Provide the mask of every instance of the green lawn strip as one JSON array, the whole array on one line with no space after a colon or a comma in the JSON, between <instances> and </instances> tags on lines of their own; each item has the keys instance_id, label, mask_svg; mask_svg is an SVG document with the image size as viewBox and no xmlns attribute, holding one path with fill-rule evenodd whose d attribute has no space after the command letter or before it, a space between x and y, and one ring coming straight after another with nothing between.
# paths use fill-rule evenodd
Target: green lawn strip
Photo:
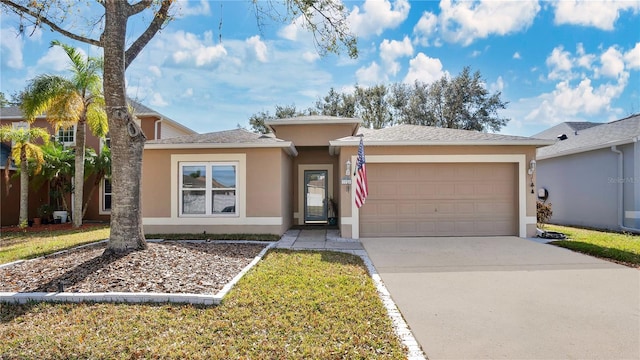
<instances>
[{"instance_id":1,"label":"green lawn strip","mask_svg":"<svg viewBox=\"0 0 640 360\"><path fill-rule=\"evenodd\" d=\"M21 305L0 304L0 358L101 358L118 359L141 358L238 359L406 359L405 349L395 334L390 320L361 259L353 255L329 252L296 252L274 249L236 285L220 306L213 307L167 304L56 304L44 303Z\"/></svg>"},{"instance_id":2,"label":"green lawn strip","mask_svg":"<svg viewBox=\"0 0 640 360\"><path fill-rule=\"evenodd\" d=\"M145 234L146 239L184 240L240 240L263 241L277 241L280 239L280 235L268 234L221 234L199 233L195 233L191 234Z\"/></svg>"},{"instance_id":3,"label":"green lawn strip","mask_svg":"<svg viewBox=\"0 0 640 360\"><path fill-rule=\"evenodd\" d=\"M87 229L50 231L29 233L27 232L4 232L0 238L0 264L22 259L30 259L42 256L73 247L109 238L110 233L110 229L108 225L92 227Z\"/></svg>"},{"instance_id":4,"label":"green lawn strip","mask_svg":"<svg viewBox=\"0 0 640 360\"><path fill-rule=\"evenodd\" d=\"M612 260L636 267L640 266L640 236L636 235L616 233L585 229L552 225L546 225L545 230L557 231L566 234L569 239L560 241L553 241L552 244L569 249L601 258Z\"/></svg>"}]
</instances>

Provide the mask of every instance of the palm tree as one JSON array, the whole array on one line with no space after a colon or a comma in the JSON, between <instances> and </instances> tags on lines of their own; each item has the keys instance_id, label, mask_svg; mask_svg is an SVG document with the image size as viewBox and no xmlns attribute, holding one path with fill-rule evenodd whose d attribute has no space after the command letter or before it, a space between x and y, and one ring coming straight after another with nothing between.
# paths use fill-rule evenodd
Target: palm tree
<instances>
[{"instance_id":1,"label":"palm tree","mask_svg":"<svg viewBox=\"0 0 640 360\"><path fill-rule=\"evenodd\" d=\"M46 129L36 127L28 129L20 128L14 128L9 125L0 126L0 141L10 141L14 143L11 152L11 156L16 165L20 165L20 209L19 222L20 226L25 226L28 220L28 195L29 173L29 160L31 159L35 166L35 174L40 172L44 161L42 149L33 142L39 138L46 144L49 139L49 134ZM9 167L7 165L4 170L7 171Z\"/></svg>"},{"instance_id":2,"label":"palm tree","mask_svg":"<svg viewBox=\"0 0 640 360\"><path fill-rule=\"evenodd\" d=\"M103 65L102 58L87 57L86 59L73 47L63 44L58 41L53 41L50 46L61 46L71 61L70 69L74 75L70 78L66 78L53 75L41 75L31 80L23 94L21 107L28 121L31 122L39 115L46 112L47 118L54 126L56 130L76 125L75 144L75 172L74 181L73 226L78 227L82 225L84 174L84 161L86 137L86 125L88 124L95 136L104 137L108 131L108 125L106 113L104 109L104 99L101 93L102 85L100 74Z\"/></svg>"}]
</instances>

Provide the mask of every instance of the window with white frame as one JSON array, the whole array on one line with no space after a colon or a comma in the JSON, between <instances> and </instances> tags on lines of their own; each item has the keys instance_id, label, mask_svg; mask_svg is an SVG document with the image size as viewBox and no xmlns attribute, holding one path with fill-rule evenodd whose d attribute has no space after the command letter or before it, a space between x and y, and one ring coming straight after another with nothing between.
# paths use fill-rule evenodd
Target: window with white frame
<instances>
[{"instance_id":1,"label":"window with white frame","mask_svg":"<svg viewBox=\"0 0 640 360\"><path fill-rule=\"evenodd\" d=\"M30 127L28 122L21 121L19 122L13 122L12 124L12 128L15 130L24 129L25 131L29 129ZM15 145L15 141L12 141L11 145L12 149Z\"/></svg>"},{"instance_id":2,"label":"window with white frame","mask_svg":"<svg viewBox=\"0 0 640 360\"><path fill-rule=\"evenodd\" d=\"M180 177L180 212L181 216L201 215L237 215L236 205L237 199L236 189L237 179L237 163L213 162L184 162L179 165Z\"/></svg>"},{"instance_id":3,"label":"window with white frame","mask_svg":"<svg viewBox=\"0 0 640 360\"><path fill-rule=\"evenodd\" d=\"M110 214L111 210L112 202L112 186L110 178L104 178L101 182L100 186L101 196L101 201L100 214ZM100 138L100 147L99 151L102 152L103 147L106 146L110 149L110 137L108 133L105 138Z\"/></svg>"},{"instance_id":4,"label":"window with white frame","mask_svg":"<svg viewBox=\"0 0 640 360\"><path fill-rule=\"evenodd\" d=\"M60 127L56 136L56 140L60 143L64 145L66 147L75 146L75 133L76 127L77 126L73 125L65 128L64 127Z\"/></svg>"},{"instance_id":5,"label":"window with white frame","mask_svg":"<svg viewBox=\"0 0 640 360\"><path fill-rule=\"evenodd\" d=\"M101 211L104 212L109 212L111 211L112 199L112 191L111 180L105 177L102 181L102 204Z\"/></svg>"}]
</instances>

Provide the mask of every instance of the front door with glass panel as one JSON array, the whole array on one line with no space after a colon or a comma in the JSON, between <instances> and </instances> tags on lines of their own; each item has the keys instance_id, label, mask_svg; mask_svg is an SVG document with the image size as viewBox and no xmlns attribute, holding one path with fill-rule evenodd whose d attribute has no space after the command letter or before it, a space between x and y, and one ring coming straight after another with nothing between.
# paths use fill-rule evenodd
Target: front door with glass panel
<instances>
[{"instance_id":1,"label":"front door with glass panel","mask_svg":"<svg viewBox=\"0 0 640 360\"><path fill-rule=\"evenodd\" d=\"M305 223L327 223L327 200L328 178L328 172L325 170L304 170L304 200L304 217Z\"/></svg>"}]
</instances>

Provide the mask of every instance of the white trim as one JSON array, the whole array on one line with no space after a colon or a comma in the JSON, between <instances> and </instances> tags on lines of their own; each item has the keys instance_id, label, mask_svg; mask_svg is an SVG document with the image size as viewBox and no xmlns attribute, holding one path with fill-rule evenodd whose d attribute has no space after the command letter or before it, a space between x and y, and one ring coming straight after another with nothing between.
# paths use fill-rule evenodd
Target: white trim
<instances>
[{"instance_id":1,"label":"white trim","mask_svg":"<svg viewBox=\"0 0 640 360\"><path fill-rule=\"evenodd\" d=\"M104 209L104 194L105 196L104 189L104 182L106 178L104 178L100 181L99 188L99 207L98 211L99 215L111 215L111 209L107 210ZM112 197L112 204L113 202L113 187L112 189L111 195Z\"/></svg>"},{"instance_id":2,"label":"white trim","mask_svg":"<svg viewBox=\"0 0 640 360\"><path fill-rule=\"evenodd\" d=\"M625 218L630 219L640 219L640 211L625 211Z\"/></svg>"},{"instance_id":3,"label":"white trim","mask_svg":"<svg viewBox=\"0 0 640 360\"><path fill-rule=\"evenodd\" d=\"M239 224L246 219L246 154L171 154L171 162L170 175L171 179L170 198L170 218L160 218L165 220L164 224L212 224L211 219L217 219L229 221L233 219L237 219ZM179 166L179 162L235 162L237 167L236 200L236 212L234 217L181 217L179 214L179 201L180 197L179 180L180 175ZM195 221L195 223L190 222Z\"/></svg>"},{"instance_id":4,"label":"white trim","mask_svg":"<svg viewBox=\"0 0 640 360\"><path fill-rule=\"evenodd\" d=\"M297 215L298 225L304 225L304 172L306 170L326 170L328 175L328 179L327 199L333 197L334 197L333 180L333 164L302 164L298 166L298 210Z\"/></svg>"},{"instance_id":5,"label":"white trim","mask_svg":"<svg viewBox=\"0 0 640 360\"><path fill-rule=\"evenodd\" d=\"M527 185L526 158L526 154L469 154L467 155L366 155L366 164L373 163L514 163L518 164L518 221L519 237L526 237L527 233L527 225L535 223L535 217L526 216ZM352 225L352 238L359 239L359 210L355 205L355 191L351 191ZM356 155L353 155L351 160L354 165L356 160Z\"/></svg>"},{"instance_id":6,"label":"white trim","mask_svg":"<svg viewBox=\"0 0 640 360\"><path fill-rule=\"evenodd\" d=\"M353 217L341 217L340 219L341 225L352 225L354 221L353 222Z\"/></svg>"},{"instance_id":7,"label":"white trim","mask_svg":"<svg viewBox=\"0 0 640 360\"><path fill-rule=\"evenodd\" d=\"M71 129L67 128L60 127L56 132L55 134L55 138L56 142L60 143L65 147L74 147L76 144L77 128L76 124L71 124ZM62 131L66 132L71 131L71 132L73 136L73 141L60 141L60 131Z\"/></svg>"},{"instance_id":8,"label":"white trim","mask_svg":"<svg viewBox=\"0 0 640 360\"><path fill-rule=\"evenodd\" d=\"M270 225L281 226L283 223L283 217L247 217L243 218L235 217L183 217L179 218L157 217L143 217L143 225L222 225L237 225L241 226L258 225Z\"/></svg>"},{"instance_id":9,"label":"white trim","mask_svg":"<svg viewBox=\"0 0 640 360\"><path fill-rule=\"evenodd\" d=\"M536 155L536 159L541 160L554 158L564 156L582 153L585 152L603 149L609 148L613 146L618 146L633 143L635 138L630 138L621 140L613 141L601 144L593 145L570 149L547 155Z\"/></svg>"},{"instance_id":10,"label":"white trim","mask_svg":"<svg viewBox=\"0 0 640 360\"><path fill-rule=\"evenodd\" d=\"M192 214L184 214L183 201L178 201L179 209L179 213L181 217L208 217L212 216L221 217L237 217L237 202L234 198L234 211L227 213L215 213L212 211L213 199L211 194L213 190L233 191L237 200L237 187L221 188L213 188L211 181L213 177L213 168L219 166L219 167L228 166L233 167L235 176L234 185L238 183L237 172L238 174L238 162L232 161L210 162L190 162L186 161L179 163L180 176L178 178L180 191L178 192L181 199L184 195L184 191L196 190L205 192L205 214L200 214L196 213ZM205 171L205 188L195 188L193 189L185 188L183 182L184 167L203 167Z\"/></svg>"}]
</instances>

